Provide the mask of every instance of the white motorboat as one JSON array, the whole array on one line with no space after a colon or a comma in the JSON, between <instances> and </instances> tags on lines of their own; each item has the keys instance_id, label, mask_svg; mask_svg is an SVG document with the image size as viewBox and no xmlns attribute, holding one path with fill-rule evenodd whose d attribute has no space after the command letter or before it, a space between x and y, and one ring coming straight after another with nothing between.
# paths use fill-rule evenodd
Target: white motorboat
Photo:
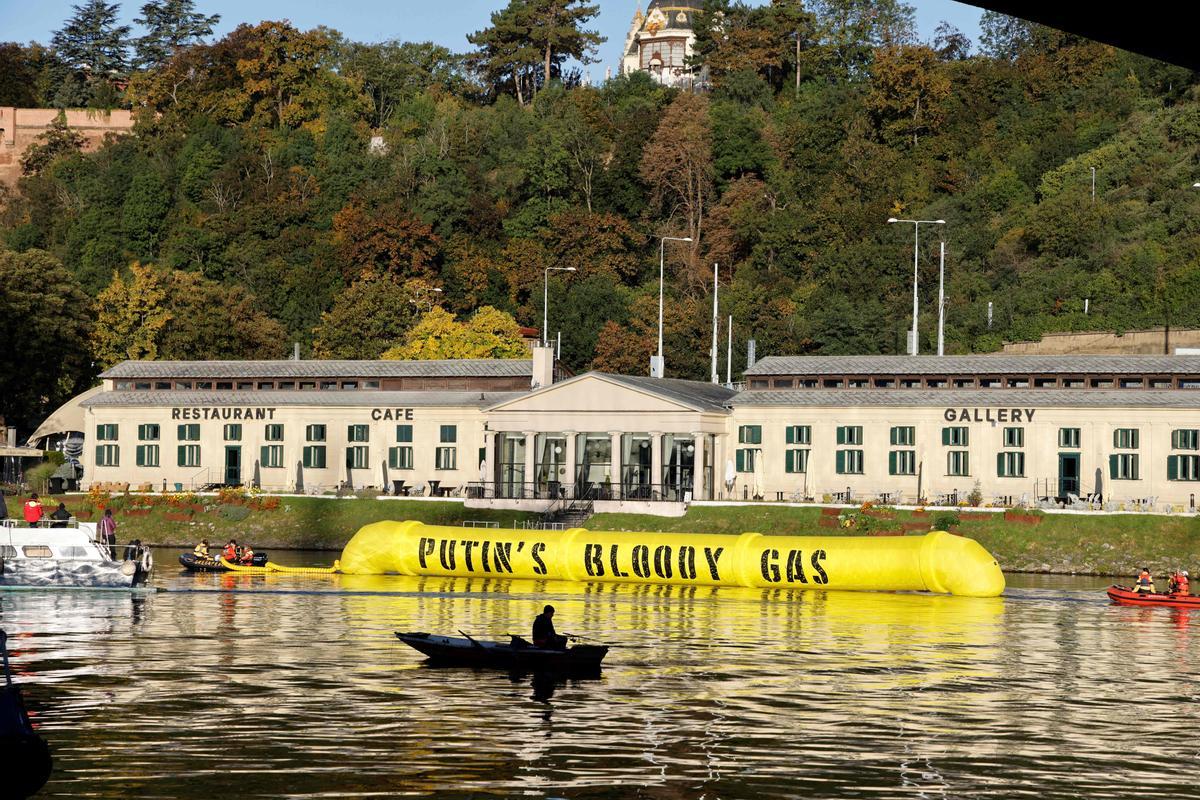
<instances>
[{"instance_id":1,"label":"white motorboat","mask_svg":"<svg viewBox=\"0 0 1200 800\"><path fill-rule=\"evenodd\" d=\"M119 560L98 538L96 524L71 521L56 523L64 527L28 527L16 520L0 520L0 588L44 588L65 587L88 588L125 588L144 583L153 567L153 560L148 547L137 544L126 546Z\"/></svg>"}]
</instances>

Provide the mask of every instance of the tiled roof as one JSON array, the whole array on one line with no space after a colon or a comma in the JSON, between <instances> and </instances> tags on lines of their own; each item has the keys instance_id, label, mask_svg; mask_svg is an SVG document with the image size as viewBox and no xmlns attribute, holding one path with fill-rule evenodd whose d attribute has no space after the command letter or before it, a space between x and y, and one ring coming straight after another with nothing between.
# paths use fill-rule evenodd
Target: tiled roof
<instances>
[{"instance_id":1,"label":"tiled roof","mask_svg":"<svg viewBox=\"0 0 1200 800\"><path fill-rule=\"evenodd\" d=\"M291 406L394 408L415 407L469 407L482 408L522 396L524 392L434 391L160 391L114 391L99 394L80 404L85 407L95 408L104 407L258 407Z\"/></svg>"},{"instance_id":2,"label":"tiled roof","mask_svg":"<svg viewBox=\"0 0 1200 800\"><path fill-rule=\"evenodd\" d=\"M757 390L740 392L729 401L731 407L760 406L838 407L1076 407L1154 407L1200 409L1200 390L1151 391L1131 390L1110 391L1045 389L1017 390L1002 389L988 390L923 389L903 390L866 389L862 390Z\"/></svg>"},{"instance_id":3,"label":"tiled roof","mask_svg":"<svg viewBox=\"0 0 1200 800\"><path fill-rule=\"evenodd\" d=\"M403 361L381 360L284 360L262 361L127 361L117 365L102 374L100 378L123 379L235 379L318 378L475 377L526 377L532 374L532 360L476 359L456 360Z\"/></svg>"},{"instance_id":4,"label":"tiled roof","mask_svg":"<svg viewBox=\"0 0 1200 800\"><path fill-rule=\"evenodd\" d=\"M975 375L998 374L1200 374L1200 356L1186 355L991 355L931 356L775 356L763 358L745 372L746 376L780 375Z\"/></svg>"},{"instance_id":5,"label":"tiled roof","mask_svg":"<svg viewBox=\"0 0 1200 800\"><path fill-rule=\"evenodd\" d=\"M645 376L632 376L603 373L594 373L618 383L694 407L699 410L718 411L725 411L729 400L737 393L720 385L707 382L676 379L662 379Z\"/></svg>"}]
</instances>

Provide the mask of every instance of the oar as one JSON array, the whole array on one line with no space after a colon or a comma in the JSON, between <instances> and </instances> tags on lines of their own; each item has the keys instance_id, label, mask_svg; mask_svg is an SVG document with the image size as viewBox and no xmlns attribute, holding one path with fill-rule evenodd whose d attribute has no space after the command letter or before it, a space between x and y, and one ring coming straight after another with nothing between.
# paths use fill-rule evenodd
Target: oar
<instances>
[{"instance_id":1,"label":"oar","mask_svg":"<svg viewBox=\"0 0 1200 800\"><path fill-rule=\"evenodd\" d=\"M460 629L457 631L476 647L483 649L483 646L469 635Z\"/></svg>"}]
</instances>

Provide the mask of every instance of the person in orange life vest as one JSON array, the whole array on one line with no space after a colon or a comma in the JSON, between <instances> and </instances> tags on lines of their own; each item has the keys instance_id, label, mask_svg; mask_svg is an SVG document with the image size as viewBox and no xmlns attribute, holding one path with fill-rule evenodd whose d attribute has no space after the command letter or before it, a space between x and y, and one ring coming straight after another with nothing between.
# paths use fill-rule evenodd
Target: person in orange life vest
<instances>
[{"instance_id":1,"label":"person in orange life vest","mask_svg":"<svg viewBox=\"0 0 1200 800\"><path fill-rule=\"evenodd\" d=\"M223 547L221 555L223 559L231 563L236 563L238 558L238 549L236 540L230 539L227 544Z\"/></svg>"},{"instance_id":2,"label":"person in orange life vest","mask_svg":"<svg viewBox=\"0 0 1200 800\"><path fill-rule=\"evenodd\" d=\"M31 498L23 505L24 514L24 518L30 527L35 527L43 517L43 508L38 498L38 493L32 493Z\"/></svg>"},{"instance_id":3,"label":"person in orange life vest","mask_svg":"<svg viewBox=\"0 0 1200 800\"><path fill-rule=\"evenodd\" d=\"M1175 594L1190 595L1189 578L1187 570L1179 570L1170 577L1168 588L1169 594Z\"/></svg>"},{"instance_id":4,"label":"person in orange life vest","mask_svg":"<svg viewBox=\"0 0 1200 800\"><path fill-rule=\"evenodd\" d=\"M248 565L253 564L254 552L251 546L248 544L241 550L240 557L240 563L244 565Z\"/></svg>"},{"instance_id":5,"label":"person in orange life vest","mask_svg":"<svg viewBox=\"0 0 1200 800\"><path fill-rule=\"evenodd\" d=\"M1137 593L1154 593L1155 589L1152 577L1148 567L1143 567L1137 578L1134 588Z\"/></svg>"}]
</instances>

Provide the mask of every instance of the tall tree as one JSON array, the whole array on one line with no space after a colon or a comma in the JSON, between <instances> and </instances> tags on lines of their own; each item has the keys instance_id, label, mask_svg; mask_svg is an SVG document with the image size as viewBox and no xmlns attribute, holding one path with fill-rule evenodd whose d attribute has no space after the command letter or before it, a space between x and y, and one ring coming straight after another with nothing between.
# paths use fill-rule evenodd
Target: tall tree
<instances>
[{"instance_id":1,"label":"tall tree","mask_svg":"<svg viewBox=\"0 0 1200 800\"><path fill-rule=\"evenodd\" d=\"M893 140L910 138L915 148L921 133L935 132L945 117L943 105L950 94L951 86L937 53L927 46L884 48L877 53L871 67L872 85L866 101L867 107L875 117L885 137Z\"/></svg>"},{"instance_id":2,"label":"tall tree","mask_svg":"<svg viewBox=\"0 0 1200 800\"><path fill-rule=\"evenodd\" d=\"M394 201L372 208L354 200L333 217L334 239L344 275L348 280L365 272L380 274L391 273L403 279L418 277L432 278L436 270L436 260L440 251L440 241L429 226L414 216L398 202Z\"/></svg>"},{"instance_id":3,"label":"tall tree","mask_svg":"<svg viewBox=\"0 0 1200 800\"><path fill-rule=\"evenodd\" d=\"M457 322L451 313L439 307L433 308L417 322L407 334L402 344L389 350L382 356L386 359L409 359L424 360L482 358L513 359L528 358L529 352L520 332L520 327L510 314L485 305L476 311L467 322Z\"/></svg>"},{"instance_id":4,"label":"tall tree","mask_svg":"<svg viewBox=\"0 0 1200 800\"><path fill-rule=\"evenodd\" d=\"M130 26L118 24L119 4L110 4L100 0L86 0L84 4L73 6L74 14L61 29L54 33L51 42L65 67L72 72L64 77L64 84L58 98L74 101L82 88L82 96L90 102L114 100L113 83L128 72L128 54Z\"/></svg>"},{"instance_id":5,"label":"tall tree","mask_svg":"<svg viewBox=\"0 0 1200 800\"><path fill-rule=\"evenodd\" d=\"M206 15L195 11L193 0L152 0L141 7L141 17L135 18L134 22L146 28L146 34L134 40L135 56L135 66L142 69L155 69L166 63L178 52L189 45L197 43L212 35L213 28L220 20L220 14Z\"/></svg>"},{"instance_id":6,"label":"tall tree","mask_svg":"<svg viewBox=\"0 0 1200 800\"><path fill-rule=\"evenodd\" d=\"M35 89L36 69L24 47L14 42L2 42L0 46L0 106L36 107L38 101Z\"/></svg>"},{"instance_id":7,"label":"tall tree","mask_svg":"<svg viewBox=\"0 0 1200 800\"><path fill-rule=\"evenodd\" d=\"M510 0L509 6L491 14L491 26L467 36L468 41L478 49L467 56L467 63L497 94L510 84L514 95L522 106L532 98L535 87L534 71L539 61L539 52L532 38L526 0Z\"/></svg>"},{"instance_id":8,"label":"tall tree","mask_svg":"<svg viewBox=\"0 0 1200 800\"><path fill-rule=\"evenodd\" d=\"M320 322L313 331L313 354L319 358L352 359L377 359L388 349L399 344L412 326L417 314L416 297L432 296L429 285L419 281L404 282L391 274L366 273L337 296L330 310L322 314Z\"/></svg>"},{"instance_id":9,"label":"tall tree","mask_svg":"<svg viewBox=\"0 0 1200 800\"><path fill-rule=\"evenodd\" d=\"M27 427L36 423L45 412L73 395L88 376L89 365L87 343L90 326L88 300L73 277L56 258L43 251L31 250L21 253L0 250L0 327L0 340L6 344L0 351L0 414L8 424Z\"/></svg>"},{"instance_id":10,"label":"tall tree","mask_svg":"<svg viewBox=\"0 0 1200 800\"><path fill-rule=\"evenodd\" d=\"M169 281L167 274L150 266L133 263L128 280L117 273L110 284L96 297L97 323L90 340L91 351L98 365L104 370L127 359L156 359L159 354L159 344L163 330L171 320L171 313L167 306Z\"/></svg>"},{"instance_id":11,"label":"tall tree","mask_svg":"<svg viewBox=\"0 0 1200 800\"><path fill-rule=\"evenodd\" d=\"M368 44L354 42L339 46L341 72L359 79L373 106L372 127L381 128L388 124L400 103L409 100L432 86L441 86L450 91L458 89L463 81L461 71L462 59L447 48L430 42L415 43L391 40L380 43Z\"/></svg>"},{"instance_id":12,"label":"tall tree","mask_svg":"<svg viewBox=\"0 0 1200 800\"><path fill-rule=\"evenodd\" d=\"M552 68L559 68L568 56L586 64L592 61L598 46L606 41L605 37L583 27L599 13L599 4L588 4L583 0L524 0L530 22L530 37L542 53L543 71L543 86L549 86L552 78Z\"/></svg>"}]
</instances>

